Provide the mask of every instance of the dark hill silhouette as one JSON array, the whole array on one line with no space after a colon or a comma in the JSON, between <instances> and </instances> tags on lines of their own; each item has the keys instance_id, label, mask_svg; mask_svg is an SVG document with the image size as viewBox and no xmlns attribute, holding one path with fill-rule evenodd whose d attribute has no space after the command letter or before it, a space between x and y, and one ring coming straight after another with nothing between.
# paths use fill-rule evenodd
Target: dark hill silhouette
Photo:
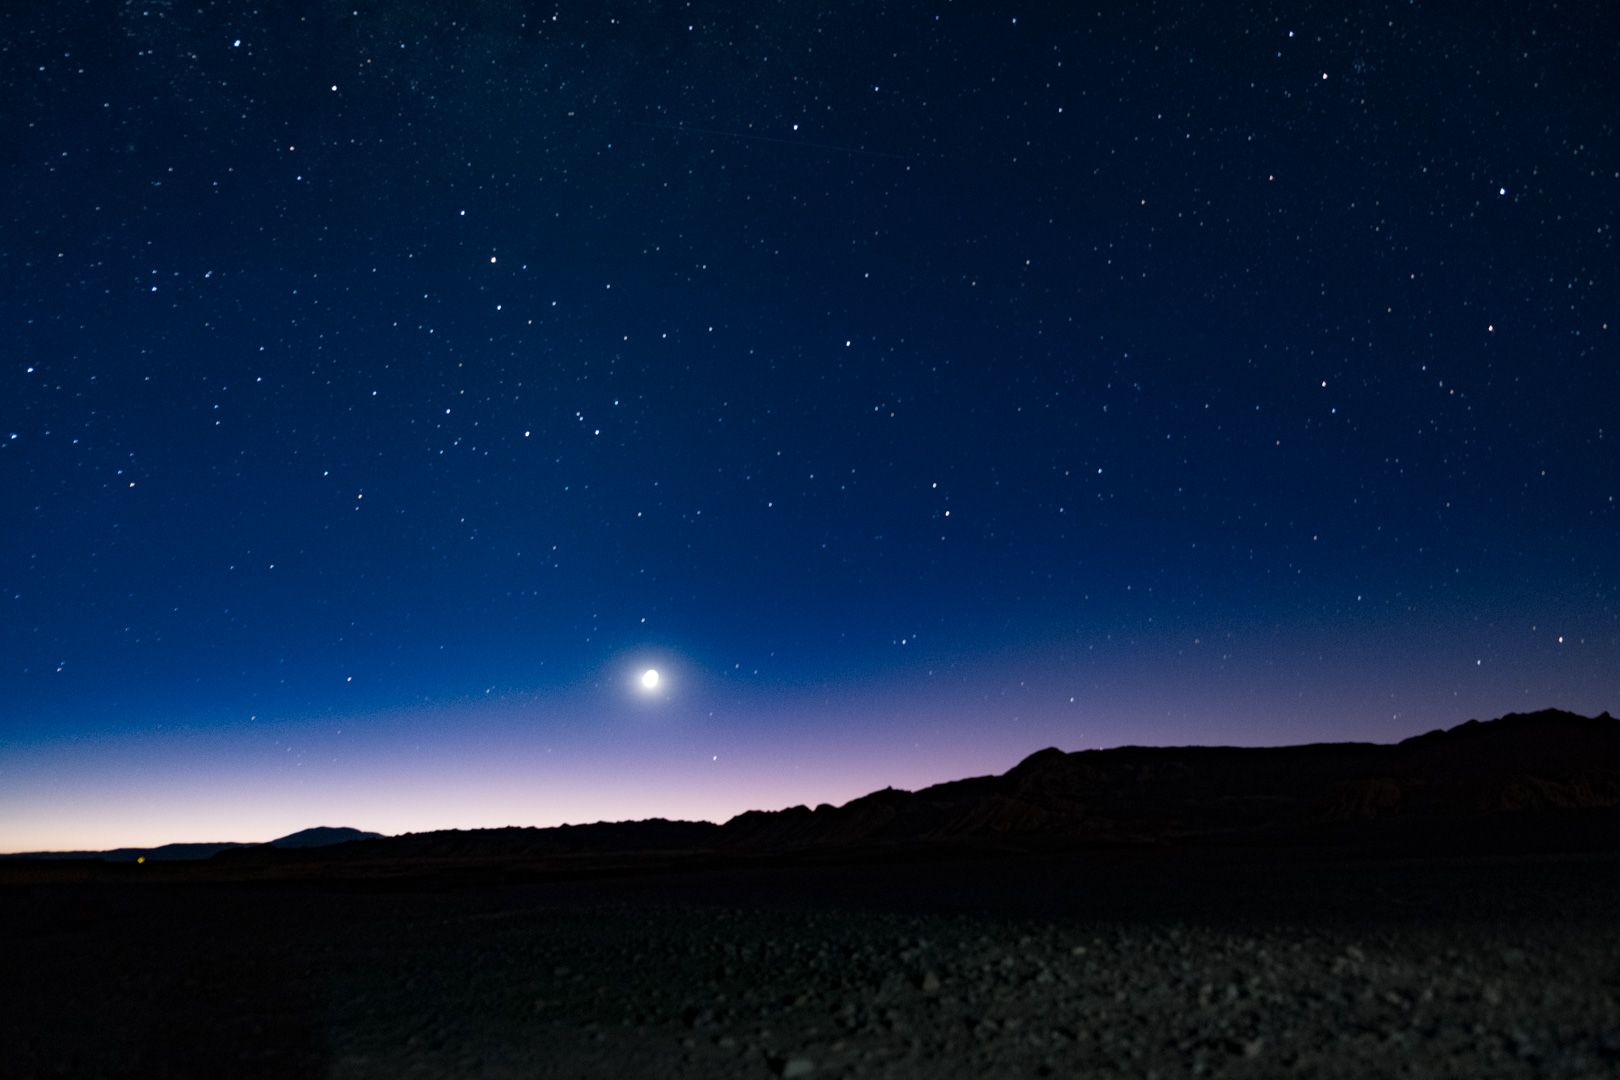
<instances>
[{"instance_id":1,"label":"dark hill silhouette","mask_svg":"<svg viewBox=\"0 0 1620 1080\"><path fill-rule=\"evenodd\" d=\"M1036 851L1123 844L1276 844L1372 842L1440 849L1498 843L1510 846L1579 848L1620 844L1620 720L1548 710L1430 732L1395 744L1333 743L1271 748L1191 747L1128 747L1067 753L1051 748L1034 753L1006 773L938 784L912 792L884 788L844 804L745 812L722 824L662 820L424 833L352 843L314 856L324 861L534 861L564 865L630 865L638 858L824 857L901 850L990 849ZM292 854L258 849L228 852L221 857L239 865Z\"/></svg>"},{"instance_id":2,"label":"dark hill silhouette","mask_svg":"<svg viewBox=\"0 0 1620 1080\"><path fill-rule=\"evenodd\" d=\"M1118 845L1376 845L1420 852L1620 848L1620 720L1545 710L1429 732L1394 744L1330 743L1271 748L1195 747L1127 747L1066 753L1051 747L1032 754L1005 773L942 783L911 792L886 788L843 804L745 812L722 824L657 819L554 827L435 831L388 838L347 828L315 828L260 845L194 844L90 853L38 853L33 857L168 861L206 859L214 867L463 865L601 868L764 857L832 859L909 851L976 850L1047 851Z\"/></svg>"},{"instance_id":3,"label":"dark hill silhouette","mask_svg":"<svg viewBox=\"0 0 1620 1080\"><path fill-rule=\"evenodd\" d=\"M0 859L37 860L90 860L131 863L142 860L152 862L172 862L204 860L226 850L250 846L233 842L186 842L169 844L150 848L124 848L96 851L49 851L0 854Z\"/></svg>"},{"instance_id":4,"label":"dark hill silhouette","mask_svg":"<svg viewBox=\"0 0 1620 1080\"><path fill-rule=\"evenodd\" d=\"M149 848L123 848L99 851L30 852L0 855L0 859L97 860L109 862L171 862L204 860L229 850L264 848L291 849L320 848L357 840L381 838L382 834L345 827L313 827L272 840L265 844L234 842L207 842L175 843Z\"/></svg>"}]
</instances>

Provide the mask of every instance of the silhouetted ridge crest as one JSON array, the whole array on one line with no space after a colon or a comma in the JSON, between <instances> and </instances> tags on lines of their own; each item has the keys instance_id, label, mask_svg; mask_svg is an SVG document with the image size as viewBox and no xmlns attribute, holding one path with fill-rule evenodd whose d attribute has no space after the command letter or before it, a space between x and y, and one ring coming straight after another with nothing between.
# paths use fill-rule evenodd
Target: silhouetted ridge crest
<instances>
[{"instance_id":1,"label":"silhouetted ridge crest","mask_svg":"<svg viewBox=\"0 0 1620 1080\"><path fill-rule=\"evenodd\" d=\"M1068 755L1063 751L1055 747L1047 747L1032 754L1025 758L1016 765L1006 775L1013 776L1018 774L1052 767L1066 759Z\"/></svg>"},{"instance_id":2,"label":"silhouetted ridge crest","mask_svg":"<svg viewBox=\"0 0 1620 1080\"><path fill-rule=\"evenodd\" d=\"M146 848L132 847L98 851L31 852L12 855L0 855L0 858L46 859L54 860L81 859L109 862L186 862L206 860L233 851L268 849L305 849L320 848L367 839L381 838L383 834L346 827L323 827L310 828L260 844L236 842L181 842Z\"/></svg>"},{"instance_id":3,"label":"silhouetted ridge crest","mask_svg":"<svg viewBox=\"0 0 1620 1080\"><path fill-rule=\"evenodd\" d=\"M886 787L842 804L744 812L722 824L657 820L547 828L439 832L347 844L330 852L346 858L475 857L777 856L972 848L1047 850L1104 844L1370 842L1479 847L1477 837L1518 837L1515 843L1557 846L1560 830L1574 829L1566 846L1620 845L1620 722L1550 709L1430 732L1396 744L1328 743L1269 748L1139 746L1071 752L1046 747L1002 774L941 783L911 792Z\"/></svg>"}]
</instances>

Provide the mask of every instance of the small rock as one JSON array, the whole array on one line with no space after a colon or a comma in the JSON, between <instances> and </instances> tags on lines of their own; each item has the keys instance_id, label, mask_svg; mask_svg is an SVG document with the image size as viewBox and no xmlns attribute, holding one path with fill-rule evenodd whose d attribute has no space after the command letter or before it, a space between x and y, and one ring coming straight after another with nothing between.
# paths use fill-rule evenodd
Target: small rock
<instances>
[{"instance_id":1,"label":"small rock","mask_svg":"<svg viewBox=\"0 0 1620 1080\"><path fill-rule=\"evenodd\" d=\"M923 974L919 984L922 991L930 994L938 992L941 986L940 980L937 974L932 971L928 971Z\"/></svg>"},{"instance_id":2,"label":"small rock","mask_svg":"<svg viewBox=\"0 0 1620 1080\"><path fill-rule=\"evenodd\" d=\"M779 1066L778 1075L785 1080L810 1076L816 1070L813 1061L808 1058L800 1056L786 1059Z\"/></svg>"}]
</instances>

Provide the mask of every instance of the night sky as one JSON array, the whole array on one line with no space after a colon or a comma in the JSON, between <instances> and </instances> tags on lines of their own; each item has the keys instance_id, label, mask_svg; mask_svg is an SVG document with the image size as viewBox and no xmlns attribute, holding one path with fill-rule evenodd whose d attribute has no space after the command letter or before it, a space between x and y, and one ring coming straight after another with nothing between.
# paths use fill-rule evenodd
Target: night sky
<instances>
[{"instance_id":1,"label":"night sky","mask_svg":"<svg viewBox=\"0 0 1620 1080\"><path fill-rule=\"evenodd\" d=\"M712 818L1004 770L1040 747L1384 740L1515 710L1620 708L1620 145L1620 10L1608 4L1488 3L1445 14L1424 4L1122 5L914 3L410 3L71 0L5 7L0 42L0 851L268 838L318 823L397 831L663 816Z\"/></svg>"}]
</instances>

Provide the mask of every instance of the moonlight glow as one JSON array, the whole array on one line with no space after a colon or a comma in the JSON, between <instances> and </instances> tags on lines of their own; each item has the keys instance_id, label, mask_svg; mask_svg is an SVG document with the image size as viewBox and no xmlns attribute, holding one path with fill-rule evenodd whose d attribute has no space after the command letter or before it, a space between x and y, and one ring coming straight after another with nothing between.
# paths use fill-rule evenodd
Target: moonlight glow
<instances>
[{"instance_id":1,"label":"moonlight glow","mask_svg":"<svg viewBox=\"0 0 1620 1080\"><path fill-rule=\"evenodd\" d=\"M1619 395L1620 283L1615 187L1620 84L1594 78L1620 3L1481 5L1478 20L1299 11L1286 26L1216 5L1121 4L1102 16L1021 18L988 3L936 21L926 3L846 4L833 24L816 4L710 4L672 33L645 3L611 19L485 20L476 36L446 39L436 4L402 3L343 27L367 77L330 77L329 44L240 0L217 0L207 19L140 17L175 4L111 5L107 19L62 18L48 2L0 7L0 128L33 140L4 178L6 213L40 223L1 234L0 332L0 853L264 840L320 824L388 833L655 817L708 819L1001 772L1040 748L1386 742L1510 710L1620 711ZM609 124L544 143L544 184L524 125L568 118L581 83ZM481 79L453 79L417 39L492 65ZM153 78L77 58L127 56L133 32ZM1490 72L1477 94L1448 93L1463 62ZM810 86L825 123L791 129ZM649 63L674 101L641 92ZM772 65L733 63L739 40ZM1512 62L1532 32L1536 63Z\"/></svg>"}]
</instances>

